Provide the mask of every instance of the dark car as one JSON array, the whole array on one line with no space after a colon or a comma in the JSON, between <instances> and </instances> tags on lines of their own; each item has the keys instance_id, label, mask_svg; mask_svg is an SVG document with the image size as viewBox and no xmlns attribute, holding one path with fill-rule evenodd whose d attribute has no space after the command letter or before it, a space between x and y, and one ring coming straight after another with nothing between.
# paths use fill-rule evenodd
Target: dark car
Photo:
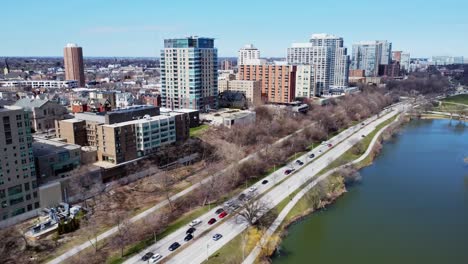
<instances>
[{"instance_id":1,"label":"dark car","mask_svg":"<svg viewBox=\"0 0 468 264\"><path fill-rule=\"evenodd\" d=\"M210 225L214 224L217 220L215 218L211 218L208 222L209 226Z\"/></svg>"},{"instance_id":2,"label":"dark car","mask_svg":"<svg viewBox=\"0 0 468 264\"><path fill-rule=\"evenodd\" d=\"M285 170L284 174L287 175L288 175L294 171L294 169L288 169L286 170Z\"/></svg>"},{"instance_id":3,"label":"dark car","mask_svg":"<svg viewBox=\"0 0 468 264\"><path fill-rule=\"evenodd\" d=\"M242 201L243 200L245 199L246 195L242 193L242 194L239 195L238 199Z\"/></svg>"},{"instance_id":4,"label":"dark car","mask_svg":"<svg viewBox=\"0 0 468 264\"><path fill-rule=\"evenodd\" d=\"M268 180L264 180L263 179L262 184L267 184L268 182Z\"/></svg>"},{"instance_id":5,"label":"dark car","mask_svg":"<svg viewBox=\"0 0 468 264\"><path fill-rule=\"evenodd\" d=\"M215 211L216 214L220 214L220 213L224 212L224 209L222 208L220 208Z\"/></svg>"},{"instance_id":6,"label":"dark car","mask_svg":"<svg viewBox=\"0 0 468 264\"><path fill-rule=\"evenodd\" d=\"M190 228L186 231L186 234L193 234L196 230L197 229L192 227Z\"/></svg>"},{"instance_id":7,"label":"dark car","mask_svg":"<svg viewBox=\"0 0 468 264\"><path fill-rule=\"evenodd\" d=\"M310 153L309 158L311 158L311 159L315 157L315 154L311 154Z\"/></svg>"},{"instance_id":8,"label":"dark car","mask_svg":"<svg viewBox=\"0 0 468 264\"><path fill-rule=\"evenodd\" d=\"M212 237L214 241L216 241L220 239L221 237L222 239L222 235L218 233L214 235L212 236L214 237Z\"/></svg>"},{"instance_id":9,"label":"dark car","mask_svg":"<svg viewBox=\"0 0 468 264\"><path fill-rule=\"evenodd\" d=\"M172 243L168 249L169 251L173 251L180 247L180 244L178 242L174 242L173 245Z\"/></svg>"},{"instance_id":10,"label":"dark car","mask_svg":"<svg viewBox=\"0 0 468 264\"><path fill-rule=\"evenodd\" d=\"M185 238L184 237L184 241L186 241L186 242L191 240L193 237L193 235L191 234L187 234Z\"/></svg>"},{"instance_id":11,"label":"dark car","mask_svg":"<svg viewBox=\"0 0 468 264\"><path fill-rule=\"evenodd\" d=\"M330 143L326 146L331 147L332 147L332 144Z\"/></svg>"},{"instance_id":12,"label":"dark car","mask_svg":"<svg viewBox=\"0 0 468 264\"><path fill-rule=\"evenodd\" d=\"M364 126L366 124L364 123L360 124Z\"/></svg>"},{"instance_id":13,"label":"dark car","mask_svg":"<svg viewBox=\"0 0 468 264\"><path fill-rule=\"evenodd\" d=\"M150 259L150 258L155 254L151 252L147 252L146 254L142 256L141 260L146 261Z\"/></svg>"},{"instance_id":14,"label":"dark car","mask_svg":"<svg viewBox=\"0 0 468 264\"><path fill-rule=\"evenodd\" d=\"M364 138L365 136L366 135L362 135L360 136Z\"/></svg>"},{"instance_id":15,"label":"dark car","mask_svg":"<svg viewBox=\"0 0 468 264\"><path fill-rule=\"evenodd\" d=\"M300 160L296 160L296 164L301 165L305 164Z\"/></svg>"},{"instance_id":16,"label":"dark car","mask_svg":"<svg viewBox=\"0 0 468 264\"><path fill-rule=\"evenodd\" d=\"M223 213L219 214L219 218L224 218L227 214L227 212L221 212Z\"/></svg>"}]
</instances>

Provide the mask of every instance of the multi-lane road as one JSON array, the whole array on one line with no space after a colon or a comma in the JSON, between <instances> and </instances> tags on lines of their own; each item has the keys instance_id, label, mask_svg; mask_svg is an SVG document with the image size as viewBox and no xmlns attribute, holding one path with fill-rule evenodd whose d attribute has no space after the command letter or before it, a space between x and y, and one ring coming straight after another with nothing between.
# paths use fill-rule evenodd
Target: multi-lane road
<instances>
[{"instance_id":1,"label":"multi-lane road","mask_svg":"<svg viewBox=\"0 0 468 264\"><path fill-rule=\"evenodd\" d=\"M259 182L254 185L256 188L255 195L263 194L260 199L272 208L278 204L306 182L311 179L331 162L348 150L358 141L362 139L362 135L366 135L370 133L380 124L395 115L405 106L400 104L380 115L380 117L374 116L364 121L364 125L360 124L349 128L326 142L332 144L331 148L324 144L320 145L309 152L297 158L306 164L300 166L293 161L262 180L269 180L265 185ZM228 217L221 219L214 212L221 207L217 207L199 218L202 222L194 233L194 239L184 243L184 238L189 227L182 227L151 246L141 253L130 258L124 263L142 263L141 256L147 252L151 252L161 254L166 263L200 263L207 259L209 255L213 253L239 234L247 227L246 223L237 221L235 216ZM169 246L175 242L181 243L182 247L173 251L169 251ZM291 168L297 169L292 175L285 175L284 171ZM212 236L218 233L224 236L217 241L212 240ZM212 225L208 225L208 220L214 218L218 221ZM311 153L317 155L313 158L308 158ZM247 189L242 193L249 194L249 190Z\"/></svg>"}]
</instances>

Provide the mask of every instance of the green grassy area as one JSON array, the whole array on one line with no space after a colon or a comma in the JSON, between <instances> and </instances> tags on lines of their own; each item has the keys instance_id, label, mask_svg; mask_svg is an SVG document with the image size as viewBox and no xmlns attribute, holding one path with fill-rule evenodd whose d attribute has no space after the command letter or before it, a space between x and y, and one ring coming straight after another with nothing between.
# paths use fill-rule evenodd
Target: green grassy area
<instances>
[{"instance_id":1,"label":"green grassy area","mask_svg":"<svg viewBox=\"0 0 468 264\"><path fill-rule=\"evenodd\" d=\"M450 102L464 104L468 106L468 94L460 94L462 95L458 95L446 98L441 101Z\"/></svg>"},{"instance_id":2,"label":"green grassy area","mask_svg":"<svg viewBox=\"0 0 468 264\"><path fill-rule=\"evenodd\" d=\"M156 239L159 240L165 237L180 228L184 226L189 224L192 220L206 213L210 210L210 206L203 206L205 207L200 207L185 214L181 217L172 223L161 233L156 235ZM136 243L126 248L122 259L120 255L109 258L107 263L112 264L116 264L123 263L126 259L143 250L154 243L154 237Z\"/></svg>"},{"instance_id":3,"label":"green grassy area","mask_svg":"<svg viewBox=\"0 0 468 264\"><path fill-rule=\"evenodd\" d=\"M199 136L209 128L209 125L205 124L199 126L198 127L190 128L190 137L197 137Z\"/></svg>"}]
</instances>

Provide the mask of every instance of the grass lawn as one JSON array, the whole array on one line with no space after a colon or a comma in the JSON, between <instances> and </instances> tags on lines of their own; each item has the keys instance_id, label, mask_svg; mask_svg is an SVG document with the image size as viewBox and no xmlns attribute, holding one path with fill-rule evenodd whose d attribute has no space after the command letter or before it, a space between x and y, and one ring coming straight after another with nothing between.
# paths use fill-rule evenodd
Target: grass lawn
<instances>
[{"instance_id":1,"label":"grass lawn","mask_svg":"<svg viewBox=\"0 0 468 264\"><path fill-rule=\"evenodd\" d=\"M458 103L468 105L468 94L460 94L462 95L458 95L443 99L443 101L448 102Z\"/></svg>"},{"instance_id":2,"label":"grass lawn","mask_svg":"<svg viewBox=\"0 0 468 264\"><path fill-rule=\"evenodd\" d=\"M209 125L205 124L199 126L198 127L190 128L190 137L197 137L207 130L209 127Z\"/></svg>"}]
</instances>

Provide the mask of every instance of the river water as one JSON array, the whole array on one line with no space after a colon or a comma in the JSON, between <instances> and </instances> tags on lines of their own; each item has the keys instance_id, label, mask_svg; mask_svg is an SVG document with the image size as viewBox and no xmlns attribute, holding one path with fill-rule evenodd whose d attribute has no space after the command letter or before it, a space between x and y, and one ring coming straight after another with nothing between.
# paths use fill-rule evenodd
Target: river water
<instances>
[{"instance_id":1,"label":"river water","mask_svg":"<svg viewBox=\"0 0 468 264\"><path fill-rule=\"evenodd\" d=\"M448 264L468 263L468 165L462 160L468 156L468 123L464 126L457 121L443 120L419 120L410 123L393 139L385 143L382 152L372 165L361 170L362 181L350 188L348 192L325 210L318 212L291 226L273 260L273 264L320 263L357 263L361 264L390 263L421 263Z\"/></svg>"}]
</instances>

